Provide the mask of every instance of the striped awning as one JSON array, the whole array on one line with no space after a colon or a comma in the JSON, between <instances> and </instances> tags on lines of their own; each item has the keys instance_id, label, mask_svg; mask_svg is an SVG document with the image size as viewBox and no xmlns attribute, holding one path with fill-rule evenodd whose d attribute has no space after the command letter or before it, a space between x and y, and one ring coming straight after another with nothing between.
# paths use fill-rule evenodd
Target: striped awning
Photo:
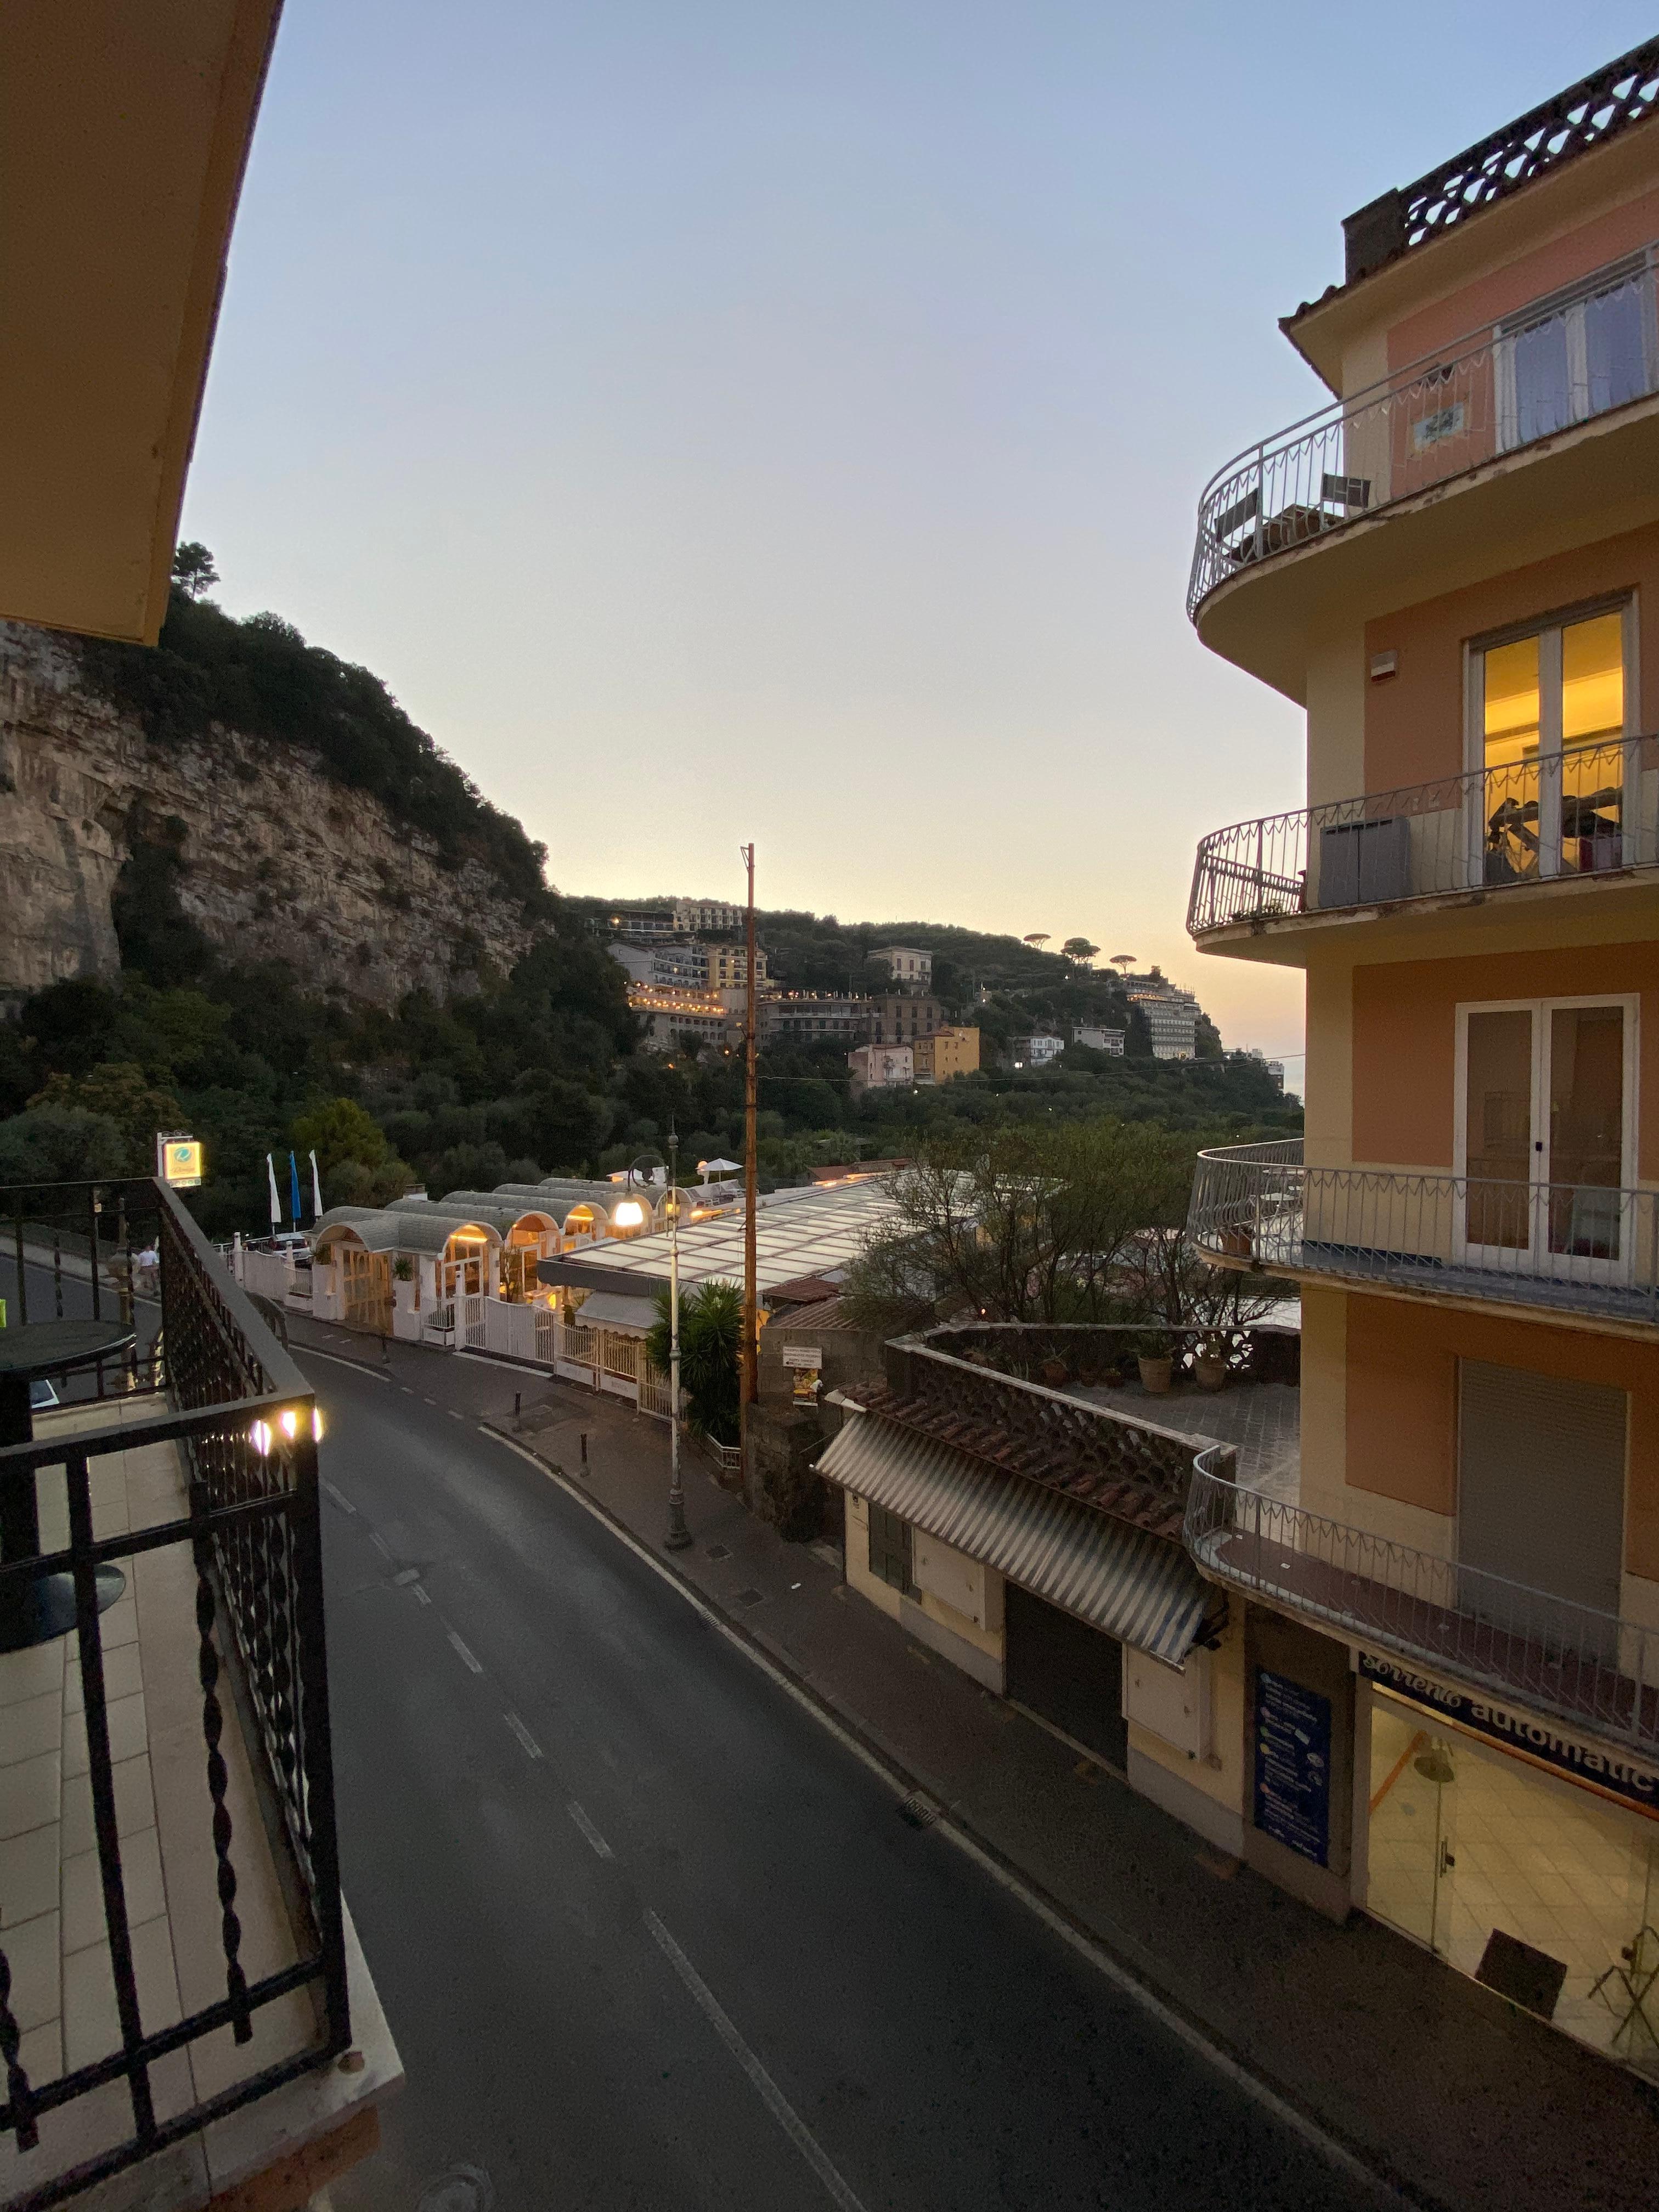
<instances>
[{"instance_id":1,"label":"striped awning","mask_svg":"<svg viewBox=\"0 0 1659 2212\"><path fill-rule=\"evenodd\" d=\"M819 1474L1004 1574L1009 1580L1107 1633L1171 1665L1180 1665L1202 1633L1217 1597L1185 1552L1159 1537L1116 1523L1091 1508L1023 1478L997 1471L955 1448L871 1414L850 1412L817 1461Z\"/></svg>"}]
</instances>

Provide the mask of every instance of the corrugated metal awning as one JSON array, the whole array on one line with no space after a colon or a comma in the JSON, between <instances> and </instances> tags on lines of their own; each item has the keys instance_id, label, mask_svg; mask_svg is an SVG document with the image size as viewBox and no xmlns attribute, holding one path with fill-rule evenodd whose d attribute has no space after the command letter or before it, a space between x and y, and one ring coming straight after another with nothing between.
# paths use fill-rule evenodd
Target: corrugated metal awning
<instances>
[{"instance_id":1,"label":"corrugated metal awning","mask_svg":"<svg viewBox=\"0 0 1659 2212\"><path fill-rule=\"evenodd\" d=\"M1172 1665L1180 1665L1201 1634L1216 1595L1185 1552L1146 1532L1115 1524L1101 1513L1021 1478L994 1471L965 1453L871 1414L850 1413L817 1462L819 1474L1002 1572L1012 1582L1103 1632Z\"/></svg>"},{"instance_id":2,"label":"corrugated metal awning","mask_svg":"<svg viewBox=\"0 0 1659 2212\"><path fill-rule=\"evenodd\" d=\"M591 1294L576 1311L575 1321L582 1327L600 1326L648 1333L658 1317L654 1300L649 1297L627 1297L611 1291L600 1291Z\"/></svg>"}]
</instances>

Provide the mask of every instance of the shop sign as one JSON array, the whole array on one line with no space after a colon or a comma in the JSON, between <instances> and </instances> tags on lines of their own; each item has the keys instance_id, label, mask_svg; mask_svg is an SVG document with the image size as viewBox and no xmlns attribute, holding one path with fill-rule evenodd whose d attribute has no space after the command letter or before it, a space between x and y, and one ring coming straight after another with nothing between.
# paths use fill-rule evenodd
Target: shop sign
<instances>
[{"instance_id":1,"label":"shop sign","mask_svg":"<svg viewBox=\"0 0 1659 2212\"><path fill-rule=\"evenodd\" d=\"M1359 1674L1422 1708L1570 1778L1655 1815L1659 1815L1659 1767L1637 1755L1602 1748L1566 1735L1558 1724L1500 1704L1477 1692L1455 1691L1394 1661L1375 1656L1362 1650L1358 1654Z\"/></svg>"},{"instance_id":2,"label":"shop sign","mask_svg":"<svg viewBox=\"0 0 1659 2212\"><path fill-rule=\"evenodd\" d=\"M1261 1668L1256 1670L1254 1825L1258 1831L1322 1868L1328 1865L1332 1710L1329 1699L1287 1677Z\"/></svg>"},{"instance_id":3,"label":"shop sign","mask_svg":"<svg viewBox=\"0 0 1659 2212\"><path fill-rule=\"evenodd\" d=\"M201 1142L184 1133L158 1134L156 1138L157 1175L175 1188L184 1189L199 1187L204 1180L203 1148Z\"/></svg>"}]
</instances>

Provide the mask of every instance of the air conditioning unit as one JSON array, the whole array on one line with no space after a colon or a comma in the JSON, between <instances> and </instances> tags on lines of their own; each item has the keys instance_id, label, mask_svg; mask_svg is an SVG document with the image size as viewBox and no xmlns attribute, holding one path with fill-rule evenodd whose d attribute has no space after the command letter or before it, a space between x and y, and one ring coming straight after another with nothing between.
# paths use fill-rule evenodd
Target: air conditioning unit
<instances>
[{"instance_id":1,"label":"air conditioning unit","mask_svg":"<svg viewBox=\"0 0 1659 2212\"><path fill-rule=\"evenodd\" d=\"M1410 818L1396 817L1323 828L1320 832L1319 861L1314 904L1320 908L1336 908L1382 903L1407 897L1411 892Z\"/></svg>"}]
</instances>

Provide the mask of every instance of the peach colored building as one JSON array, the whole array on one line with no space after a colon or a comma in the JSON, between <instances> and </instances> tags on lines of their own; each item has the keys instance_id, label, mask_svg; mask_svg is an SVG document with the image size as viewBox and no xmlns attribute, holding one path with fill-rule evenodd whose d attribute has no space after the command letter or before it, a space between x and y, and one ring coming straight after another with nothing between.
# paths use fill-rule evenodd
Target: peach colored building
<instances>
[{"instance_id":1,"label":"peach colored building","mask_svg":"<svg viewBox=\"0 0 1659 2212\"><path fill-rule=\"evenodd\" d=\"M1200 1475L1188 1514L1189 1548L1244 1607L1245 1857L1332 1914L1358 1906L1620 2062L1659 2073L1659 42L1654 42L1347 220L1346 278L1282 325L1333 396L1326 409L1222 470L1202 500L1188 607L1203 645L1306 708L1307 808L1217 831L1200 847L1188 927L1200 950L1303 969L1308 1015L1305 1139L1206 1155L1190 1229L1215 1258L1295 1277L1303 1304L1303 1472L1294 1504Z\"/></svg>"}]
</instances>

